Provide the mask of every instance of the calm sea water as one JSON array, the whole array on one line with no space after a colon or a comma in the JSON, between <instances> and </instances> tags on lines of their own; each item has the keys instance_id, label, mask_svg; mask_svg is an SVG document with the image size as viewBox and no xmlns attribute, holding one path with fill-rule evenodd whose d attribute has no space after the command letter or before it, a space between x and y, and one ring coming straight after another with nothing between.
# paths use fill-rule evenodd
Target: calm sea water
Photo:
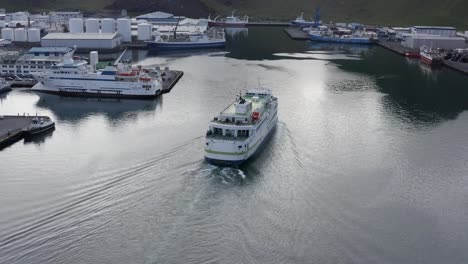
<instances>
[{"instance_id":1,"label":"calm sea water","mask_svg":"<svg viewBox=\"0 0 468 264\"><path fill-rule=\"evenodd\" d=\"M50 115L57 122L56 131L32 142L19 142L0 152L0 263L384 263L467 263L468 257L468 77L445 69L433 70L377 47L320 45L289 40L280 28L253 28L246 31L230 32L228 50L201 53L147 57L144 51L128 53L127 57L142 65L161 65L185 71L185 75L173 91L154 101L126 101L73 99L32 93L26 89L18 89L0 98L0 114L28 113ZM233 100L238 92L259 84L272 88L279 101L279 123L271 139L257 158L238 168L223 168L209 165L203 159L204 136L209 120Z\"/></svg>"}]
</instances>

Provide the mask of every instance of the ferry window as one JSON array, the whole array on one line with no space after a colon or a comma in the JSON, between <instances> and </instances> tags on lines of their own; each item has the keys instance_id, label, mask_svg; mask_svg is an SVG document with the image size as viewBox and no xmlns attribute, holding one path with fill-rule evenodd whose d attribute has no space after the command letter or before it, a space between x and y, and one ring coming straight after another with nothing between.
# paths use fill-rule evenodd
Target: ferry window
<instances>
[{"instance_id":1,"label":"ferry window","mask_svg":"<svg viewBox=\"0 0 468 264\"><path fill-rule=\"evenodd\" d=\"M218 128L214 128L214 134L222 135L222 129Z\"/></svg>"}]
</instances>

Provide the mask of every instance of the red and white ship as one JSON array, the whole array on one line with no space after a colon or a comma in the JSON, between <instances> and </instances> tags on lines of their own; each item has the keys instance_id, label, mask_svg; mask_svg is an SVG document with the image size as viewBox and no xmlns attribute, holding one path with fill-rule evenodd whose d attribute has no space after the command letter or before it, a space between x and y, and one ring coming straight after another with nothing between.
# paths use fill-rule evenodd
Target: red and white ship
<instances>
[{"instance_id":1,"label":"red and white ship","mask_svg":"<svg viewBox=\"0 0 468 264\"><path fill-rule=\"evenodd\" d=\"M431 48L425 47L421 47L420 51L420 55L421 61L427 64L432 65L441 65L443 62L443 58L439 51L435 50Z\"/></svg>"},{"instance_id":2,"label":"red and white ship","mask_svg":"<svg viewBox=\"0 0 468 264\"><path fill-rule=\"evenodd\" d=\"M209 26L224 27L245 27L247 26L249 21L249 17L247 16L240 18L234 15L234 11L233 11L231 16L229 16L224 19L222 19L218 20L218 17L213 20L209 20Z\"/></svg>"}]
</instances>

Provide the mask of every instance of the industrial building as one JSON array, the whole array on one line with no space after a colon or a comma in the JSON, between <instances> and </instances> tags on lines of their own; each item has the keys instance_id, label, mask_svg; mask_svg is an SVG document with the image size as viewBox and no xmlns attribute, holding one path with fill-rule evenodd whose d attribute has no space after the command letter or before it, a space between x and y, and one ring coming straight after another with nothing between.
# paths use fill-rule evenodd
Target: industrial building
<instances>
[{"instance_id":1,"label":"industrial building","mask_svg":"<svg viewBox=\"0 0 468 264\"><path fill-rule=\"evenodd\" d=\"M157 11L159 12L155 12L138 16L137 15L136 20L144 20L149 23L153 24L166 25L173 25L177 24L178 21L185 19L185 17L179 16L174 16L173 14Z\"/></svg>"},{"instance_id":2,"label":"industrial building","mask_svg":"<svg viewBox=\"0 0 468 264\"><path fill-rule=\"evenodd\" d=\"M466 43L464 38L460 37L451 37L441 36L416 34L406 37L402 42L402 46L413 49L418 49L423 46L430 47L436 49L450 49L465 48Z\"/></svg>"},{"instance_id":3,"label":"industrial building","mask_svg":"<svg viewBox=\"0 0 468 264\"><path fill-rule=\"evenodd\" d=\"M5 53L0 55L0 73L3 75L14 75L18 74L23 75L23 74L27 75L34 72L39 72L47 70L55 64L59 63L63 60L65 55L73 53L73 48L57 47L52 47L48 48L40 47L35 47L21 55L19 52L11 52Z\"/></svg>"},{"instance_id":4,"label":"industrial building","mask_svg":"<svg viewBox=\"0 0 468 264\"><path fill-rule=\"evenodd\" d=\"M417 34L424 34L441 36L448 37L456 37L456 28L452 27L429 26L428 26L415 26L411 28L411 32Z\"/></svg>"},{"instance_id":5,"label":"industrial building","mask_svg":"<svg viewBox=\"0 0 468 264\"><path fill-rule=\"evenodd\" d=\"M122 42L122 35L115 33L50 33L41 39L41 47L72 47L76 46L77 49L86 50L90 49L103 50L112 50L117 49L121 46Z\"/></svg>"}]
</instances>

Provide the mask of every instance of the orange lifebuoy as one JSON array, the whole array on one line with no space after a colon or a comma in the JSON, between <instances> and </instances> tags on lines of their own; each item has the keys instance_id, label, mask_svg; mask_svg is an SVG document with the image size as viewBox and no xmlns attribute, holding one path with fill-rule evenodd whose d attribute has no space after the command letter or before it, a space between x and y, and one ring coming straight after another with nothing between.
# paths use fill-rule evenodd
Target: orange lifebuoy
<instances>
[{"instance_id":1,"label":"orange lifebuoy","mask_svg":"<svg viewBox=\"0 0 468 264\"><path fill-rule=\"evenodd\" d=\"M258 120L260 116L260 113L256 111L254 112L252 112L252 119L254 120Z\"/></svg>"}]
</instances>

